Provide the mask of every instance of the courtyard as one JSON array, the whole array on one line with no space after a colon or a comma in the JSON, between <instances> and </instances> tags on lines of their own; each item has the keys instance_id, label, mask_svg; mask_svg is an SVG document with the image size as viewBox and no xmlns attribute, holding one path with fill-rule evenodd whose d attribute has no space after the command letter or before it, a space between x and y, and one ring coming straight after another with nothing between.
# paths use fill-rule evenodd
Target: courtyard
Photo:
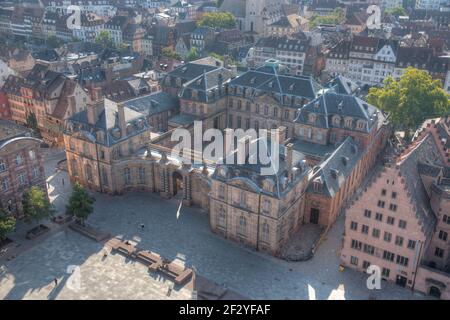
<instances>
[{"instance_id":1,"label":"courtyard","mask_svg":"<svg viewBox=\"0 0 450 320\"><path fill-rule=\"evenodd\" d=\"M425 296L383 281L381 290L369 290L366 286L367 275L347 269L339 272L339 258L344 220L342 215L329 232L311 260L300 262L288 262L244 247L215 235L210 231L207 213L193 207L180 207L180 199L163 200L157 194L141 193L132 193L121 196L111 196L97 193L94 213L88 218L88 223L111 235L136 241L140 247L159 253L169 260L175 259L196 270L197 274L251 299L423 299ZM188 287L174 288L171 282L148 272L145 267L118 254L103 255L103 244L97 243L65 228L55 228L47 237L34 240L35 244L10 261L0 263L0 299L191 299L192 293ZM55 170L56 165L65 155L56 153L47 156L46 167L49 185L49 197L62 214L71 189L66 172ZM21 225L11 238L25 247L27 243L20 235L26 226ZM73 285L78 274L80 279L78 287ZM70 273L76 267L79 273ZM56 277L59 284L53 284Z\"/></svg>"}]
</instances>

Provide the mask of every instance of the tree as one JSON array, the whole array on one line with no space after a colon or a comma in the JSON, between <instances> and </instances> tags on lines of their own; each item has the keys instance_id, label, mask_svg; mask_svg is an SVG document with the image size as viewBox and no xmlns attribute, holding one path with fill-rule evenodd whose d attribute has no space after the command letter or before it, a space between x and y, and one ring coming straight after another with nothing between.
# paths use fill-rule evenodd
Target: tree
<instances>
[{"instance_id":1,"label":"tree","mask_svg":"<svg viewBox=\"0 0 450 320\"><path fill-rule=\"evenodd\" d=\"M23 210L25 217L25 222L30 222L34 220L38 222L43 219L48 218L53 215L54 209L52 205L49 201L46 193L40 188L36 186L32 186L31 188L26 191L23 195L22 202Z\"/></svg>"},{"instance_id":2,"label":"tree","mask_svg":"<svg viewBox=\"0 0 450 320\"><path fill-rule=\"evenodd\" d=\"M385 13L390 14L397 17L399 16L403 16L407 15L407 14L406 10L402 7L396 7L392 8L386 9Z\"/></svg>"},{"instance_id":3,"label":"tree","mask_svg":"<svg viewBox=\"0 0 450 320\"><path fill-rule=\"evenodd\" d=\"M50 48L57 48L61 46L62 42L62 41L55 36L51 36L47 38L46 43Z\"/></svg>"},{"instance_id":4,"label":"tree","mask_svg":"<svg viewBox=\"0 0 450 320\"><path fill-rule=\"evenodd\" d=\"M39 136L40 136L40 132L36 116L33 112L29 112L27 115L26 120L27 126L32 129L35 134Z\"/></svg>"},{"instance_id":5,"label":"tree","mask_svg":"<svg viewBox=\"0 0 450 320\"><path fill-rule=\"evenodd\" d=\"M198 51L196 47L191 47L191 48L188 53L187 58L188 61L192 61L197 59L199 58Z\"/></svg>"},{"instance_id":6,"label":"tree","mask_svg":"<svg viewBox=\"0 0 450 320\"><path fill-rule=\"evenodd\" d=\"M113 44L111 36L109 32L105 30L102 30L97 36L95 39L95 41L98 45L99 44L105 48L109 47L113 47Z\"/></svg>"},{"instance_id":7,"label":"tree","mask_svg":"<svg viewBox=\"0 0 450 320\"><path fill-rule=\"evenodd\" d=\"M0 209L0 242L2 241L6 238L6 234L13 231L16 221L14 217L7 215L5 211L1 208Z\"/></svg>"},{"instance_id":8,"label":"tree","mask_svg":"<svg viewBox=\"0 0 450 320\"><path fill-rule=\"evenodd\" d=\"M168 58L179 60L182 60L182 57L177 53L170 47L166 47L162 49L162 55Z\"/></svg>"},{"instance_id":9,"label":"tree","mask_svg":"<svg viewBox=\"0 0 450 320\"><path fill-rule=\"evenodd\" d=\"M341 8L339 7L335 9L329 15L323 16L319 16L315 15L311 18L309 23L311 28L313 28L320 24L326 24L337 25L342 23L345 19L345 11Z\"/></svg>"},{"instance_id":10,"label":"tree","mask_svg":"<svg viewBox=\"0 0 450 320\"><path fill-rule=\"evenodd\" d=\"M93 211L93 203L95 202L95 198L90 195L87 190L77 183L73 186L73 190L68 203L66 207L66 212L70 215L75 217L80 220L84 223L84 222Z\"/></svg>"},{"instance_id":11,"label":"tree","mask_svg":"<svg viewBox=\"0 0 450 320\"><path fill-rule=\"evenodd\" d=\"M219 28L230 29L235 27L236 25L236 20L234 16L230 13L228 12L212 12L210 13L205 13L202 17L197 23L197 26L205 26L213 28Z\"/></svg>"},{"instance_id":12,"label":"tree","mask_svg":"<svg viewBox=\"0 0 450 320\"><path fill-rule=\"evenodd\" d=\"M384 81L384 87L380 88L371 88L367 97L367 101L380 109L389 113L391 121L396 128L404 130L408 132L414 130L427 119L438 117L448 114L450 111L449 95L442 89L442 83L438 80L433 80L427 72L409 67L400 78L398 81L389 76Z\"/></svg>"}]
</instances>

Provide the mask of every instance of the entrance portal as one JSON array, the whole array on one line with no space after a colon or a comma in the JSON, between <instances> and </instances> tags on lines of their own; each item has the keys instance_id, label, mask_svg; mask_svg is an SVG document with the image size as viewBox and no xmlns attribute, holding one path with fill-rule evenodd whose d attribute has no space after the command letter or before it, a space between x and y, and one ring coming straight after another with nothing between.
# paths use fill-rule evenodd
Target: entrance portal
<instances>
[{"instance_id":1,"label":"entrance portal","mask_svg":"<svg viewBox=\"0 0 450 320\"><path fill-rule=\"evenodd\" d=\"M429 295L434 297L439 298L441 297L441 293L440 289L434 286L431 286L429 289Z\"/></svg>"},{"instance_id":2,"label":"entrance portal","mask_svg":"<svg viewBox=\"0 0 450 320\"><path fill-rule=\"evenodd\" d=\"M173 174L173 194L174 196L184 189L184 185L183 181L184 181L183 177L179 172L175 171ZM181 192L180 194L182 194Z\"/></svg>"},{"instance_id":3,"label":"entrance portal","mask_svg":"<svg viewBox=\"0 0 450 320\"><path fill-rule=\"evenodd\" d=\"M407 278L399 275L397 275L396 282L396 284L402 287L405 287L407 282Z\"/></svg>"},{"instance_id":4,"label":"entrance portal","mask_svg":"<svg viewBox=\"0 0 450 320\"><path fill-rule=\"evenodd\" d=\"M310 215L310 223L314 224L318 224L319 222L319 209L313 208L311 208Z\"/></svg>"}]
</instances>

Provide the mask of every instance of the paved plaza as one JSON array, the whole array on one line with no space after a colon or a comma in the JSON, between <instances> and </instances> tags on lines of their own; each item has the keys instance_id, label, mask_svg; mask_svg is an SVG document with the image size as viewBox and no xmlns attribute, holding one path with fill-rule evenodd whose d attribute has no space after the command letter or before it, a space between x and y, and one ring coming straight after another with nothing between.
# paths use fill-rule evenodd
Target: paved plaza
<instances>
[{"instance_id":1,"label":"paved plaza","mask_svg":"<svg viewBox=\"0 0 450 320\"><path fill-rule=\"evenodd\" d=\"M157 252L169 260L175 259L197 270L198 274L250 298L259 299L423 299L422 295L383 281L381 290L367 290L366 285L366 275L352 270L339 271L339 251L341 246L344 218L340 218L330 231L312 259L304 262L288 262L251 250L217 236L210 231L207 213L193 207L182 207L177 218L180 200L163 200L157 194L140 193L115 196L96 194L95 213L88 219L88 223L114 236L118 236L136 241L139 247ZM72 231L62 228L40 241L11 261L0 264L0 298L5 299L190 299L191 291L187 288L176 288L167 296L171 282L149 273L145 267L118 254L103 255L103 246ZM64 203L71 192L66 172L55 172L54 167L63 155L50 155L46 162L50 197L61 214L64 209ZM68 266L80 266L81 283L79 287L74 286L74 274L67 273ZM56 288L53 281L56 276L58 284ZM146 226L141 230L140 224ZM21 238L17 234L12 237Z\"/></svg>"}]
</instances>

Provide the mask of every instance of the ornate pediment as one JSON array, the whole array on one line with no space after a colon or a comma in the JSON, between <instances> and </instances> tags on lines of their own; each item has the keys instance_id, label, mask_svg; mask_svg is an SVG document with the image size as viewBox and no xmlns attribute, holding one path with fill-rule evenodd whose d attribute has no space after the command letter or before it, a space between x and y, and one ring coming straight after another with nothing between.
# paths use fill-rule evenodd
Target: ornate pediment
<instances>
[{"instance_id":1,"label":"ornate pediment","mask_svg":"<svg viewBox=\"0 0 450 320\"><path fill-rule=\"evenodd\" d=\"M255 99L255 103L256 102L260 104L263 104L279 106L280 104L273 96L266 94L262 94L264 95L259 96Z\"/></svg>"},{"instance_id":2,"label":"ornate pediment","mask_svg":"<svg viewBox=\"0 0 450 320\"><path fill-rule=\"evenodd\" d=\"M240 189L241 189L253 192L257 192L259 191L259 187L251 180L247 178L243 178L239 177L231 180L229 182L230 185L237 187Z\"/></svg>"}]
</instances>

